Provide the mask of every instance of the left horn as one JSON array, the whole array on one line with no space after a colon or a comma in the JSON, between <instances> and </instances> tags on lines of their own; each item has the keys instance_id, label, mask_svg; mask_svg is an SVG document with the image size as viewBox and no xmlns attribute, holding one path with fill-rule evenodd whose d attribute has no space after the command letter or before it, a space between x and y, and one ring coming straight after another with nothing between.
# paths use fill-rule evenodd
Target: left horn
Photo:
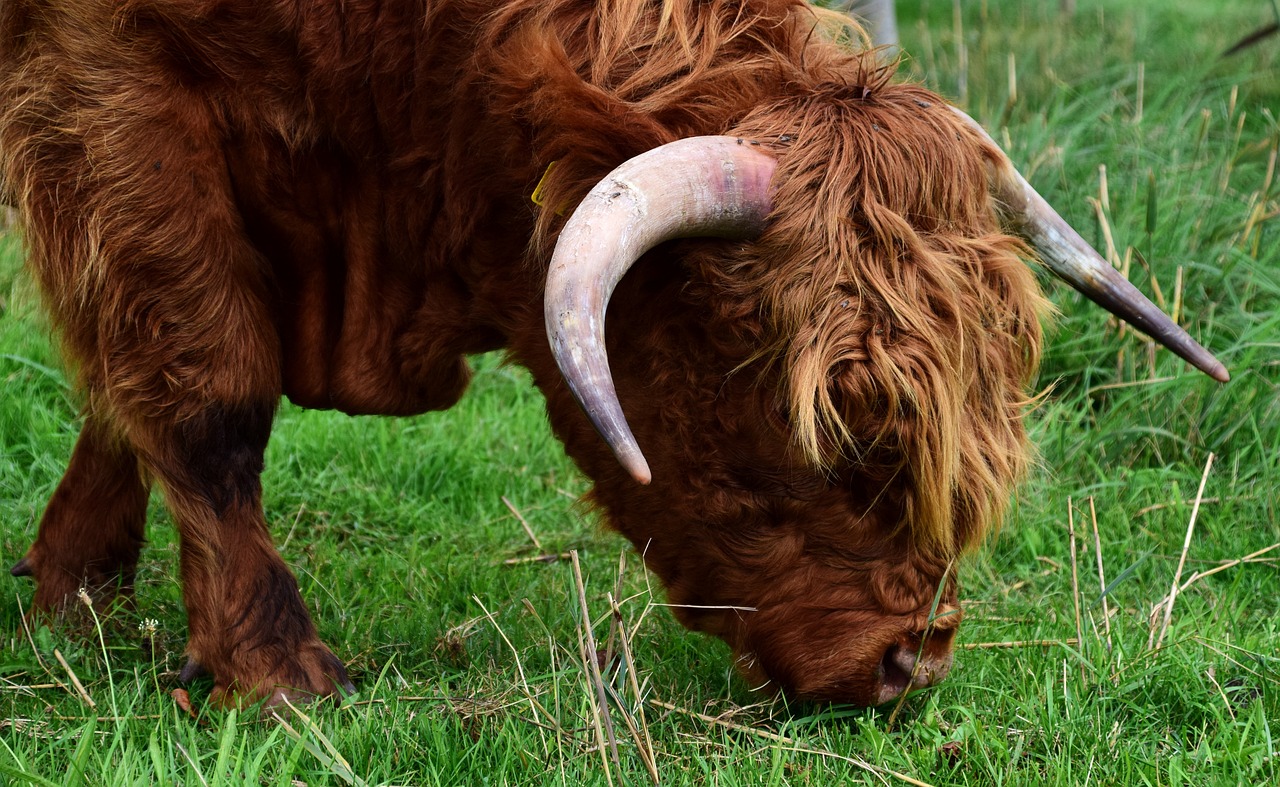
<instances>
[{"instance_id":1,"label":"left horn","mask_svg":"<svg viewBox=\"0 0 1280 787\"><path fill-rule=\"evenodd\" d=\"M1078 234L1028 183L982 127L964 112L953 107L953 111L964 123L989 142L1000 153L991 182L1006 221L1036 249L1044 263L1057 275L1087 297L1116 316L1128 322L1215 380L1226 383L1231 378L1225 366L1147 298L1088 244Z\"/></svg>"},{"instance_id":2,"label":"left horn","mask_svg":"<svg viewBox=\"0 0 1280 787\"><path fill-rule=\"evenodd\" d=\"M769 184L777 161L742 139L720 135L679 139L629 159L600 181L577 207L562 229L550 264L544 297L545 321L553 355L571 391L624 468L642 485L651 482L651 471L623 415L611 375L604 340L605 312L615 286L646 251L668 240L691 237L754 238L762 231L772 206Z\"/></svg>"}]
</instances>

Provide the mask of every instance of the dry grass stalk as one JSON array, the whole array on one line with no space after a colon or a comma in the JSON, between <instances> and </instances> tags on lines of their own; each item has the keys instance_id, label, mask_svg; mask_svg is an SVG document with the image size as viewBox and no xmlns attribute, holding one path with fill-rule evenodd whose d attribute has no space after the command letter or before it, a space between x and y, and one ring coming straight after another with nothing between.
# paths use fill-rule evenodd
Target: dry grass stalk
<instances>
[{"instance_id":1,"label":"dry grass stalk","mask_svg":"<svg viewBox=\"0 0 1280 787\"><path fill-rule=\"evenodd\" d=\"M357 775L349 762L310 717L290 702L287 696L280 695L284 705L290 709L315 740L319 741L320 747L312 740L305 738L274 710L271 715L283 728L288 735L300 743L333 774L354 787L367 787L367 782Z\"/></svg>"},{"instance_id":2,"label":"dry grass stalk","mask_svg":"<svg viewBox=\"0 0 1280 787\"><path fill-rule=\"evenodd\" d=\"M713 725L749 734L755 737L777 742L793 745L798 744L795 740L769 731L738 724L721 717L711 716L677 706L657 699L651 699L647 702L656 707L693 717Z\"/></svg>"},{"instance_id":3,"label":"dry grass stalk","mask_svg":"<svg viewBox=\"0 0 1280 787\"><path fill-rule=\"evenodd\" d=\"M15 592L15 598L19 611L19 618L24 632L27 638L31 650L44 673L52 679L58 687L71 693L71 689L57 679L48 668L34 642L28 622L26 613L23 607L20 595Z\"/></svg>"},{"instance_id":4,"label":"dry grass stalk","mask_svg":"<svg viewBox=\"0 0 1280 787\"><path fill-rule=\"evenodd\" d=\"M1 678L6 685L0 686L0 690L14 691L31 696L35 696L34 692L37 690L48 689L65 689L65 685L61 683L19 684L6 678Z\"/></svg>"},{"instance_id":5,"label":"dry grass stalk","mask_svg":"<svg viewBox=\"0 0 1280 787\"><path fill-rule=\"evenodd\" d=\"M1189 639L1202 645L1220 656L1241 671L1247 673L1260 680L1266 681L1271 679L1269 675L1265 675L1256 669L1260 654L1246 649L1228 642L1216 642L1197 635L1192 635ZM1247 661L1235 658L1227 651L1235 651L1247 656Z\"/></svg>"},{"instance_id":6,"label":"dry grass stalk","mask_svg":"<svg viewBox=\"0 0 1280 787\"><path fill-rule=\"evenodd\" d=\"M1105 243L1107 260L1117 269L1121 268L1120 256L1116 248L1106 212L1100 200L1091 197L1086 199L1093 207L1103 233Z\"/></svg>"},{"instance_id":7,"label":"dry grass stalk","mask_svg":"<svg viewBox=\"0 0 1280 787\"><path fill-rule=\"evenodd\" d=\"M1076 639L1059 640L1054 638L1045 640L1030 640L976 643L964 643L957 646L959 649L966 650L994 649L999 648L1043 647L1058 646L1078 646L1080 641Z\"/></svg>"},{"instance_id":8,"label":"dry grass stalk","mask_svg":"<svg viewBox=\"0 0 1280 787\"><path fill-rule=\"evenodd\" d=\"M501 498L501 500L517 519L537 550L540 552L544 551L542 544L525 518L521 513L504 494Z\"/></svg>"},{"instance_id":9,"label":"dry grass stalk","mask_svg":"<svg viewBox=\"0 0 1280 787\"><path fill-rule=\"evenodd\" d=\"M782 747L782 750L790 751L843 761L860 768L869 770L883 781L888 781L883 778L887 775L917 787L932 787L930 784L888 769L877 769L865 760L848 755L842 755L823 749L804 747Z\"/></svg>"},{"instance_id":10,"label":"dry grass stalk","mask_svg":"<svg viewBox=\"0 0 1280 787\"><path fill-rule=\"evenodd\" d=\"M178 741L174 739L173 743L187 761L193 771L196 775L200 782L204 787L208 787L208 782L204 777L198 765L183 745Z\"/></svg>"},{"instance_id":11,"label":"dry grass stalk","mask_svg":"<svg viewBox=\"0 0 1280 787\"><path fill-rule=\"evenodd\" d=\"M1209 668L1205 672L1206 677L1212 682L1221 697L1228 712L1232 720L1235 721L1236 717L1234 710L1221 685L1216 679L1213 668Z\"/></svg>"},{"instance_id":12,"label":"dry grass stalk","mask_svg":"<svg viewBox=\"0 0 1280 787\"><path fill-rule=\"evenodd\" d=\"M497 621L495 616L488 610L478 596L472 596L474 600L498 633L511 652L513 656L519 677L522 691L533 709L535 714L546 719L546 725L558 734L564 734L556 718L539 702L530 689L518 650L513 645ZM543 740L544 750L548 750L545 739Z\"/></svg>"},{"instance_id":13,"label":"dry grass stalk","mask_svg":"<svg viewBox=\"0 0 1280 787\"><path fill-rule=\"evenodd\" d=\"M294 518L290 528L281 546L278 551L282 554L286 552L289 545L302 516L306 511L306 506L304 502L299 507L298 511Z\"/></svg>"},{"instance_id":14,"label":"dry grass stalk","mask_svg":"<svg viewBox=\"0 0 1280 787\"><path fill-rule=\"evenodd\" d=\"M1092 387L1086 391L1086 395L1090 396L1103 391L1150 385L1172 381L1179 378L1171 376L1167 376L1104 384Z\"/></svg>"},{"instance_id":15,"label":"dry grass stalk","mask_svg":"<svg viewBox=\"0 0 1280 787\"><path fill-rule=\"evenodd\" d=\"M963 24L962 5L960 0L954 0L953 7L953 20L954 32L957 48L957 104L963 106L967 102L968 92L968 84L969 58L966 39L964 35Z\"/></svg>"},{"instance_id":16,"label":"dry grass stalk","mask_svg":"<svg viewBox=\"0 0 1280 787\"><path fill-rule=\"evenodd\" d=\"M1268 562L1258 560L1262 555L1280 548L1280 542L1251 553L1243 557L1223 562L1211 570L1194 572L1189 579L1176 588L1176 593L1171 592L1154 605L1151 615L1151 624L1154 628L1154 621L1159 612L1167 609L1171 606L1174 595L1183 593L1193 584L1207 577L1242 564L1253 562ZM1149 647L1153 647L1156 643L1149 641Z\"/></svg>"},{"instance_id":17,"label":"dry grass stalk","mask_svg":"<svg viewBox=\"0 0 1280 787\"><path fill-rule=\"evenodd\" d=\"M1096 563L1100 586L1100 598L1102 607L1104 623L1104 630L1108 652L1112 651L1112 643L1110 621L1111 614L1106 593L1106 584L1103 557L1100 541L1100 535L1097 522L1094 498L1088 497L1095 547Z\"/></svg>"},{"instance_id":18,"label":"dry grass stalk","mask_svg":"<svg viewBox=\"0 0 1280 787\"><path fill-rule=\"evenodd\" d=\"M1182 593L1195 582L1217 573L1244 563L1253 562L1262 555L1280 548L1280 542L1259 550L1237 559L1227 561L1216 567L1207 571L1197 571L1179 588L1178 592Z\"/></svg>"},{"instance_id":19,"label":"dry grass stalk","mask_svg":"<svg viewBox=\"0 0 1280 787\"><path fill-rule=\"evenodd\" d=\"M1007 57L1008 83L1008 97L1003 110L999 124L1002 128L1007 126L1009 119L1018 100L1016 60L1014 53L1011 50Z\"/></svg>"},{"instance_id":20,"label":"dry grass stalk","mask_svg":"<svg viewBox=\"0 0 1280 787\"><path fill-rule=\"evenodd\" d=\"M1150 513L1172 507L1182 505L1182 502L1165 503L1155 504L1143 508L1136 512L1135 516L1144 516ZM1212 497L1205 498L1200 501L1203 505L1220 503L1226 501L1246 500L1251 498L1247 496L1243 497L1230 497L1226 498Z\"/></svg>"},{"instance_id":21,"label":"dry grass stalk","mask_svg":"<svg viewBox=\"0 0 1280 787\"><path fill-rule=\"evenodd\" d=\"M147 714L112 716L102 716L96 715L78 716L54 714L48 717L60 721L84 722L92 720L99 723L116 723L134 721L151 721L167 718L166 714Z\"/></svg>"},{"instance_id":22,"label":"dry grass stalk","mask_svg":"<svg viewBox=\"0 0 1280 787\"><path fill-rule=\"evenodd\" d=\"M1136 107L1133 122L1138 125L1143 120L1145 93L1145 62L1141 60L1138 64L1137 77L1136 100Z\"/></svg>"},{"instance_id":23,"label":"dry grass stalk","mask_svg":"<svg viewBox=\"0 0 1280 787\"><path fill-rule=\"evenodd\" d=\"M1241 139L1246 118L1248 113L1242 111L1235 117L1236 127L1230 155L1226 156L1223 161L1223 168L1219 185L1219 195L1225 195L1230 186L1230 182L1238 156ZM1233 88L1232 101L1232 111L1234 111L1235 99L1238 87ZM1238 240L1233 242L1230 246L1235 246Z\"/></svg>"},{"instance_id":24,"label":"dry grass stalk","mask_svg":"<svg viewBox=\"0 0 1280 787\"><path fill-rule=\"evenodd\" d=\"M1018 100L1016 58L1012 51L1008 53L1007 61L1008 81L1008 89L1009 93L1008 104L1010 108L1016 104Z\"/></svg>"},{"instance_id":25,"label":"dry grass stalk","mask_svg":"<svg viewBox=\"0 0 1280 787\"><path fill-rule=\"evenodd\" d=\"M1149 642L1149 646L1158 649L1161 645L1171 621L1172 610L1178 594L1182 571L1184 567L1191 542L1207 479L1216 455L1209 453L1196 496L1178 564L1167 600L1164 604L1164 611L1163 620L1153 644Z\"/></svg>"},{"instance_id":26,"label":"dry grass stalk","mask_svg":"<svg viewBox=\"0 0 1280 787\"><path fill-rule=\"evenodd\" d=\"M1173 304L1171 318L1176 323L1180 323L1183 304L1184 276L1184 266L1179 265L1176 270Z\"/></svg>"},{"instance_id":27,"label":"dry grass stalk","mask_svg":"<svg viewBox=\"0 0 1280 787\"><path fill-rule=\"evenodd\" d=\"M560 674L560 670L558 653L560 649L551 630L528 598L521 598L522 604L541 628L547 637L547 645L550 664L550 673L554 675ZM562 719L562 710L560 694L560 680L552 680L551 685L551 695L552 706L555 710L554 719ZM560 762L564 762L563 748L566 737L572 737L572 733L565 731L555 737L556 746Z\"/></svg>"},{"instance_id":28,"label":"dry grass stalk","mask_svg":"<svg viewBox=\"0 0 1280 787\"><path fill-rule=\"evenodd\" d=\"M579 630L579 650L585 673L594 690L595 702L591 703L593 724L607 784L612 787L613 779L609 763L610 753L614 762L620 766L616 740L608 710L607 700L599 665L590 612L587 604L578 551L572 549L571 556L573 574L581 616L581 626Z\"/></svg>"},{"instance_id":29,"label":"dry grass stalk","mask_svg":"<svg viewBox=\"0 0 1280 787\"><path fill-rule=\"evenodd\" d=\"M1068 504L1069 548L1070 548L1072 589L1076 638L1083 649L1083 633L1078 574L1077 547L1074 526L1074 506L1071 498L1069 496ZM1084 664L1080 663L1081 679L1085 680L1085 671Z\"/></svg>"},{"instance_id":30,"label":"dry grass stalk","mask_svg":"<svg viewBox=\"0 0 1280 787\"><path fill-rule=\"evenodd\" d=\"M634 698L634 716L629 712L621 697L614 696L635 742L642 761L654 785L660 785L661 781L656 765L652 739L644 713L644 700L637 676L637 671L630 647L630 637L620 608L613 595L609 594L608 599L618 631L622 658L622 665L626 672L626 682Z\"/></svg>"},{"instance_id":31,"label":"dry grass stalk","mask_svg":"<svg viewBox=\"0 0 1280 787\"><path fill-rule=\"evenodd\" d=\"M1249 252L1251 257L1257 259L1263 237L1262 225L1270 221L1280 215L1280 209L1270 209L1271 190L1276 170L1278 153L1280 155L1280 138L1275 138L1272 143L1266 173L1263 184L1257 192L1258 198L1258 205L1254 215L1249 218L1250 225L1244 238L1248 239L1248 233L1256 230ZM1273 0L1277 5L1277 13L1280 17L1280 0Z\"/></svg>"},{"instance_id":32,"label":"dry grass stalk","mask_svg":"<svg viewBox=\"0 0 1280 787\"><path fill-rule=\"evenodd\" d=\"M1132 259L1136 258L1142 267L1148 278L1152 291L1152 297L1160 309L1169 312L1169 305L1154 271L1142 253L1129 246L1126 250L1124 270L1125 277L1128 278ZM1139 338L1147 348L1149 352L1153 352L1154 342L1144 336Z\"/></svg>"},{"instance_id":33,"label":"dry grass stalk","mask_svg":"<svg viewBox=\"0 0 1280 787\"><path fill-rule=\"evenodd\" d=\"M551 563L569 559L569 552L551 553L505 559L503 565L511 566L532 563Z\"/></svg>"},{"instance_id":34,"label":"dry grass stalk","mask_svg":"<svg viewBox=\"0 0 1280 787\"><path fill-rule=\"evenodd\" d=\"M58 649L54 649L54 655L56 659L68 675L80 699L92 709L96 709L96 704L84 687L76 674Z\"/></svg>"},{"instance_id":35,"label":"dry grass stalk","mask_svg":"<svg viewBox=\"0 0 1280 787\"><path fill-rule=\"evenodd\" d=\"M613 599L623 598L623 584L626 567L626 550L621 550L619 556L619 560L612 594L606 593L606 598L610 600L609 629L604 648L604 656L599 662L606 665L613 665L616 654L616 641L620 631L619 618L613 611Z\"/></svg>"},{"instance_id":36,"label":"dry grass stalk","mask_svg":"<svg viewBox=\"0 0 1280 787\"><path fill-rule=\"evenodd\" d=\"M712 725L739 732L789 746L789 750L824 757L840 759L883 779L887 776L918 787L932 787L929 784L889 769L877 766L860 759L834 753L826 750L801 746L798 741L772 732L738 724L725 719L696 712L652 698L649 702L653 706L695 718Z\"/></svg>"},{"instance_id":37,"label":"dry grass stalk","mask_svg":"<svg viewBox=\"0 0 1280 787\"><path fill-rule=\"evenodd\" d=\"M1271 187L1274 181L1274 177L1277 167L1277 159L1280 154L1280 138L1274 138L1270 150L1268 164L1263 184L1259 190L1264 197L1269 197L1271 193Z\"/></svg>"}]
</instances>

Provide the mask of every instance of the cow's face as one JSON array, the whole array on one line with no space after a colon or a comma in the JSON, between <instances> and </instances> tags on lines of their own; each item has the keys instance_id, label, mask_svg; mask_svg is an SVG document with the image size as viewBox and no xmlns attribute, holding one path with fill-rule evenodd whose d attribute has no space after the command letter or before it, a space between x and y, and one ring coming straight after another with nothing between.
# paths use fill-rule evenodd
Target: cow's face
<instances>
[{"instance_id":1,"label":"cow's face","mask_svg":"<svg viewBox=\"0 0 1280 787\"><path fill-rule=\"evenodd\" d=\"M763 139L789 126L809 129L778 154L771 222L751 244L691 244L665 264L692 277L664 296L679 305L655 310L656 298L636 295L655 331L668 320L667 333L638 340L610 357L647 358L641 377L618 373L625 410L654 468L653 489L669 506L648 526L622 525L664 580L681 621L726 639L752 683L777 686L793 696L876 704L945 676L959 619L955 560L998 521L1029 456L1021 418L1039 349L1041 297L1016 240L1003 233L988 188L987 163L978 144L958 145L949 112L907 92L877 107L819 102L798 121L776 120L746 130ZM657 393L653 381L671 379L671 389ZM642 316L610 322L634 325Z\"/></svg>"},{"instance_id":2,"label":"cow's face","mask_svg":"<svg viewBox=\"0 0 1280 787\"><path fill-rule=\"evenodd\" d=\"M1028 247L1002 230L1001 217L1038 247L1051 268L1123 317L1151 326L1165 343L1222 380L1226 370L1117 275L1036 195L974 122L919 88L842 83L815 87L746 117L730 136L681 140L637 156L602 180L581 203L559 237L547 280L546 321L559 367L617 458L616 464L568 403L552 401L552 413L571 453L596 481L594 496L664 581L681 621L727 640L747 675L798 696L875 704L945 675L959 615L952 571L957 557L997 523L1029 458L1022 418L1039 355L1044 301L1022 258ZM602 333L608 293L621 282L608 313L608 353ZM737 239L658 245L669 239L705 236ZM648 262L630 269L646 249Z\"/></svg>"},{"instance_id":3,"label":"cow's face","mask_svg":"<svg viewBox=\"0 0 1280 787\"><path fill-rule=\"evenodd\" d=\"M960 614L954 577L957 557L996 521L1028 456L1020 416L1034 353L1038 291L1011 243L1001 239L970 258L947 258L960 272L977 266L990 276L954 277L965 301L915 317L951 326L928 337L909 330L870 288L836 282L828 305L810 310L814 317L787 341L760 316L759 287L745 284L754 271L775 271L791 239L765 236L726 255L722 243L698 241L670 249L678 260L655 255L628 275L611 304L607 334L619 399L654 475L647 487L628 476L581 419L567 445L597 482L594 498L662 580L675 615L688 626L724 639L752 688L777 689L795 697L875 705L946 676ZM817 425L817 457L806 449L802 420L824 405L841 426ZM1009 291L1014 302L1001 330L986 313ZM858 265L889 265L872 254ZM769 358L759 355L761 345L777 348ZM1021 336L1007 329L1030 325ZM671 277L674 268L691 279Z\"/></svg>"},{"instance_id":4,"label":"cow's face","mask_svg":"<svg viewBox=\"0 0 1280 787\"><path fill-rule=\"evenodd\" d=\"M1018 241L1002 233L989 191L988 160L974 137L961 144L952 113L910 91L877 101L847 90L802 101L800 109L744 125L742 138L784 140L762 155L740 153L732 138L717 144L736 170L720 188L730 194L768 187L772 208L765 226L749 243L700 240L657 248L621 282L608 310L608 354L622 412L645 458L623 470L582 421L562 437L597 485L593 496L665 583L674 612L686 625L724 638L750 681L801 697L876 705L947 674L958 617L954 560L997 521L1028 458L1021 414L1038 354L1041 298ZM614 175L594 198L604 211L627 199L646 173ZM578 231L586 248L605 233L597 220ZM714 160L694 162L715 181L721 172Z\"/></svg>"},{"instance_id":5,"label":"cow's face","mask_svg":"<svg viewBox=\"0 0 1280 787\"><path fill-rule=\"evenodd\" d=\"M653 389L664 359L647 352L642 374L618 373L620 393L632 425L653 466L654 482L642 487L619 470L611 455L595 454L585 467L601 470L593 495L613 525L627 535L663 583L675 616L688 627L720 637L732 648L737 666L753 689L779 690L793 697L875 705L896 697L909 686L926 686L944 677L950 668L952 640L960 621L954 563L963 542L956 531L946 540L922 538L913 518L918 514L899 448L869 447L860 461L843 460L829 467L816 467L803 455L782 403L770 391L771 371L759 376L729 371L686 344L688 364L665 357L667 380L680 391ZM674 331L687 339L697 334L691 322L676 320L651 334L655 339ZM582 428L581 443L599 438ZM964 527L978 529L982 524L964 520Z\"/></svg>"},{"instance_id":6,"label":"cow's face","mask_svg":"<svg viewBox=\"0 0 1280 787\"><path fill-rule=\"evenodd\" d=\"M909 686L921 687L942 679L950 668L952 642L960 619L953 563L957 550L949 546L923 543L912 531L907 491L892 473L868 472L851 464L819 471L804 463L784 422L758 410L760 400L730 384L716 410L734 411L735 432L717 451L714 438L700 442L704 458L681 474L667 477L665 467L655 470L652 507L637 519L625 505L616 519L663 581L674 612L684 625L719 636L732 647L737 666L753 689L781 690L792 697L875 705L896 697ZM703 427L713 431L726 420L717 418Z\"/></svg>"}]
</instances>

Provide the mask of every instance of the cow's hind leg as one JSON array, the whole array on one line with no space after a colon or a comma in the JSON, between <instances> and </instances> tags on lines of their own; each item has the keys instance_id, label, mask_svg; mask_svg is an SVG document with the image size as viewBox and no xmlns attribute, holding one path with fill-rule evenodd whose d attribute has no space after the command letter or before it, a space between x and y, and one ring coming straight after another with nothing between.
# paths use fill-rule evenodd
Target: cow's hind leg
<instances>
[{"instance_id":1,"label":"cow's hind leg","mask_svg":"<svg viewBox=\"0 0 1280 787\"><path fill-rule=\"evenodd\" d=\"M31 576L37 580L34 609L45 614L71 608L81 587L104 609L119 596L127 599L131 594L137 560L143 540L148 491L135 455L124 443L110 434L94 416L90 416L82 429L68 467L42 517L34 544L10 572L17 576Z\"/></svg>"}]
</instances>

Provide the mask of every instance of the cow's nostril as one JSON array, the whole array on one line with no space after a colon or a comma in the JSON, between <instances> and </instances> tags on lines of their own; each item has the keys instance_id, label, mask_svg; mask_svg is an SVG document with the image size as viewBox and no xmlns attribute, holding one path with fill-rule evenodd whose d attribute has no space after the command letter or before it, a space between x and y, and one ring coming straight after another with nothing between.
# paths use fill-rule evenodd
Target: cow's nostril
<instances>
[{"instance_id":1,"label":"cow's nostril","mask_svg":"<svg viewBox=\"0 0 1280 787\"><path fill-rule=\"evenodd\" d=\"M882 657L879 667L879 684L877 690L877 703L882 703L895 699L907 689L920 689L936 684L946 676L952 664L952 637L946 636L933 640L926 640L923 650L917 637L908 637L889 646Z\"/></svg>"},{"instance_id":2,"label":"cow's nostril","mask_svg":"<svg viewBox=\"0 0 1280 787\"><path fill-rule=\"evenodd\" d=\"M912 672L915 664L915 654L897 644L893 644L885 651L880 664L880 677L876 701L877 705L897 698L910 685Z\"/></svg>"}]
</instances>

